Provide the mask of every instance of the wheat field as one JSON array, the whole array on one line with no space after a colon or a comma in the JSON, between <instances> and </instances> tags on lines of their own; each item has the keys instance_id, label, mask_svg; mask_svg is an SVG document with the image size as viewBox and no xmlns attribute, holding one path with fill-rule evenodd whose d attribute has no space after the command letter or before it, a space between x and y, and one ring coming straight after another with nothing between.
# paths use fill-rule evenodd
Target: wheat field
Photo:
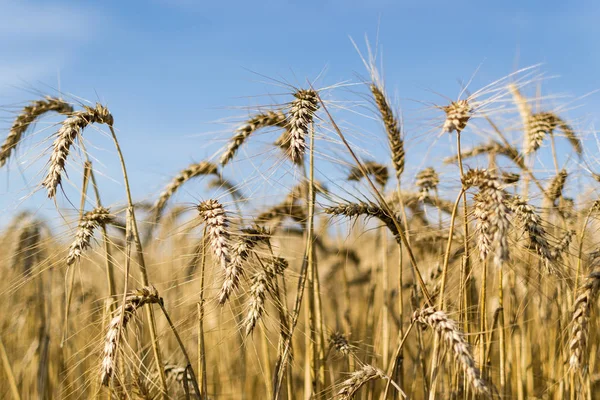
<instances>
[{"instance_id":1,"label":"wheat field","mask_svg":"<svg viewBox=\"0 0 600 400\"><path fill-rule=\"evenodd\" d=\"M464 85L458 97L423 106L421 115L402 114L372 57L366 57L366 78L352 84L322 87L309 80L244 116L223 141L220 151L200 161L173 167L181 171L160 183L165 189L146 198L135 198L127 172L128 154L121 153L118 111L58 94L37 98L19 110L0 150L0 166L6 168L32 152L44 162L35 191L44 191L59 216L45 219L34 209L22 209L1 232L0 292L6 301L0 320L0 397L8 399L514 399L592 399L600 397L598 292L600 288L599 201L596 193L600 176L594 173L595 143L552 94L540 94L544 78L539 66L518 70L479 88ZM406 162L411 139L452 141L443 154L421 154L422 166ZM111 205L103 200L102 161L120 166L120 201ZM372 130L361 132L338 115L341 110L372 123ZM93 150L99 135L113 143L109 160L100 160ZM422 132L405 130L404 118L421 119ZM369 143L385 143L385 157L373 157ZM340 91L355 97L352 102L335 101ZM345 179L328 179L332 170L343 173Z\"/></svg>"}]
</instances>

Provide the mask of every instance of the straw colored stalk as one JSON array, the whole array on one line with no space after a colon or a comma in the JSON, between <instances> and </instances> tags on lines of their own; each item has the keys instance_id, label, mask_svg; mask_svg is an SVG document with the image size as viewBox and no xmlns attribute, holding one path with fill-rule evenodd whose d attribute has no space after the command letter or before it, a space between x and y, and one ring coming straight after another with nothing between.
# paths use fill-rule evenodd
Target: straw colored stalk
<instances>
[{"instance_id":1,"label":"straw colored stalk","mask_svg":"<svg viewBox=\"0 0 600 400\"><path fill-rule=\"evenodd\" d=\"M34 101L23 108L21 112L16 118L5 141L0 148L0 167L4 166L14 150L16 149L27 129L46 113L51 112L56 112L62 114L67 114L73 112L72 106L61 99L53 97L47 96L43 99Z\"/></svg>"},{"instance_id":2,"label":"straw colored stalk","mask_svg":"<svg viewBox=\"0 0 600 400\"><path fill-rule=\"evenodd\" d=\"M53 144L53 148L49 163L48 173L41 184L46 187L49 198L55 198L57 187L61 182L65 165L70 149L78 135L89 125L94 123L105 124L112 126L114 122L113 118L108 109L98 102L94 108L85 106L84 110L75 112L68 118L63 121L61 126L56 135L57 136Z\"/></svg>"}]
</instances>

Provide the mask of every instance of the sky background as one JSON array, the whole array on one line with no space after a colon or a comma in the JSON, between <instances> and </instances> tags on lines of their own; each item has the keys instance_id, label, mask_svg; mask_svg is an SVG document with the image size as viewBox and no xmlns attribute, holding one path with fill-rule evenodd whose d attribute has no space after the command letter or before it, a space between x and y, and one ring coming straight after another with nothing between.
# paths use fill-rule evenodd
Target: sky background
<instances>
[{"instance_id":1,"label":"sky background","mask_svg":"<svg viewBox=\"0 0 600 400\"><path fill-rule=\"evenodd\" d=\"M112 110L127 163L136 199L154 198L171 176L191 162L211 158L225 143L235 125L258 107L289 100L290 89L280 82L302 87L309 79L321 87L343 82L359 83L368 76L349 38L354 38L364 52L364 35L379 45L387 89L408 121L426 107L417 100L442 104L458 95L461 85L479 68L472 87L477 88L527 65L542 63L540 70L547 76L557 77L543 82L544 93L567 96L556 101L565 107L566 116L591 138L599 103L598 94L580 98L600 88L600 4L596 1L379 1L230 1L214 2L183 0L125 1L0 1L0 124L1 136L7 134L16 112L29 101L43 94L57 94L59 89L66 99L100 101ZM33 208L45 215L56 207L37 187L42 179L46 155L39 155L52 144L47 138L55 132L57 119L49 118L38 124L10 164L0 172L0 224L18 209ZM124 199L117 160L106 136L93 131L84 134L97 159L108 204ZM430 149L439 132L428 132L426 124L407 131L408 164L422 165L426 154L434 160L440 149ZM324 94L328 99L350 99L368 104L364 86L346 86ZM376 131L378 136L371 154L386 156L380 127L372 122L373 108L364 108L364 132ZM246 179L250 170L242 164L225 171L233 179ZM79 183L76 154L66 167L75 186ZM455 142L448 134L438 140L446 155ZM76 194L58 200L62 208L79 201ZM361 132L363 126L348 117L348 125ZM324 169L322 175L341 173L342 168ZM276 133L262 139L265 144L277 137ZM357 142L371 143L366 133ZM189 190L193 200L202 194Z\"/></svg>"}]
</instances>

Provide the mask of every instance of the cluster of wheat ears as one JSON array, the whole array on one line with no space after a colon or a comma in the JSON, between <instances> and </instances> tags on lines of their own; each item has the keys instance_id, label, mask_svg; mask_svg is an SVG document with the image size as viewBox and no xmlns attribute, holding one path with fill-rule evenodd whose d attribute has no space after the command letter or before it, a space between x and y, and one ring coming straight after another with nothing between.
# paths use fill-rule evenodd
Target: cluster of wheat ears
<instances>
[{"instance_id":1,"label":"cluster of wheat ears","mask_svg":"<svg viewBox=\"0 0 600 400\"><path fill-rule=\"evenodd\" d=\"M325 91L310 84L292 91L289 102L258 111L239 126L217 158L192 164L182 169L150 204L133 202L125 162L114 127L119 124L105 105L74 105L58 97L45 97L22 108L0 150L0 167L10 162L37 121L52 112L65 116L52 137L51 153L40 185L51 200L61 196L68 169L81 165L81 184L72 172L68 182L80 188L77 222L70 222L69 240L53 235L54 226L31 211L17 214L1 235L4 312L0 318L0 394L1 398L238 399L484 399L591 399L600 396L598 371L599 319L594 308L600 286L600 249L595 238L600 201L594 199L594 185L600 178L591 171L575 170L583 183L576 198L569 197L567 164L581 166L585 156L581 135L558 109L544 108L542 100L524 95L536 81L531 68L519 71L433 109L441 119L434 136L456 139L456 150L445 159L446 169L428 167L407 178L404 128L372 61L363 96L385 135L389 158L374 160L356 146L334 116L335 101L323 100ZM272 147L292 184L273 206L245 196L239 185L226 178L227 172L241 157L238 151L258 134L275 133ZM92 125L102 127L113 141L122 172L125 206L103 206L96 162L84 145L93 140ZM315 175L330 143L336 144L347 173L346 183L322 184ZM214 197L198 192L195 206L175 206L175 194L193 180L211 188ZM484 143L468 149L461 148L461 136L487 134ZM535 168L544 159L553 159L554 169ZM486 168L467 168L466 161Z\"/></svg>"}]
</instances>

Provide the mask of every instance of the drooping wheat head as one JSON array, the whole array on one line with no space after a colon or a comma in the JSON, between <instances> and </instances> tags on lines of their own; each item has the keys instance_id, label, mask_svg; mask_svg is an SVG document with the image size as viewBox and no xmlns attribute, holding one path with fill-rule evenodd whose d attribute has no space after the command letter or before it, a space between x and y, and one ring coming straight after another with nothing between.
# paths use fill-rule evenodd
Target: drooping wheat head
<instances>
[{"instance_id":1,"label":"drooping wheat head","mask_svg":"<svg viewBox=\"0 0 600 400\"><path fill-rule=\"evenodd\" d=\"M236 129L236 133L231 140L225 152L221 155L219 163L224 166L230 161L231 161L242 144L247 140L250 135L261 128L270 127L277 127L286 128L288 123L286 116L282 111L267 111L267 112L254 115L247 120L243 125Z\"/></svg>"},{"instance_id":2,"label":"drooping wheat head","mask_svg":"<svg viewBox=\"0 0 600 400\"><path fill-rule=\"evenodd\" d=\"M490 398L493 391L490 383L486 382L481 376L480 372L476 365L468 343L465 339L463 334L458 327L455 321L451 320L444 311L437 311L432 307L418 310L413 314L413 320L430 327L439 335L441 340L450 348L451 348L456 361L463 371L470 385L475 393Z\"/></svg>"},{"instance_id":3,"label":"drooping wheat head","mask_svg":"<svg viewBox=\"0 0 600 400\"><path fill-rule=\"evenodd\" d=\"M56 135L49 163L49 168L46 176L41 185L47 188L48 198L55 198L57 186L61 184L62 174L64 170L66 161L70 151L71 147L82 130L91 124L95 123L113 125L114 120L108 109L98 102L94 108L85 105L84 110L75 112L69 117L63 121L61 126Z\"/></svg>"},{"instance_id":4,"label":"drooping wheat head","mask_svg":"<svg viewBox=\"0 0 600 400\"><path fill-rule=\"evenodd\" d=\"M386 184L389 178L388 170L386 166L372 161L367 161L363 163L364 170L367 174L372 175L375 179L376 183L383 188ZM351 181L358 181L363 178L363 173L361 169L357 166L351 169L346 180Z\"/></svg>"},{"instance_id":5,"label":"drooping wheat head","mask_svg":"<svg viewBox=\"0 0 600 400\"><path fill-rule=\"evenodd\" d=\"M75 238L70 246L66 261L66 265L70 265L80 258L84 250L90 247L90 243L96 229L101 226L111 222L113 220L114 216L110 214L109 210L103 207L98 207L93 210L88 212L84 215L79 223Z\"/></svg>"},{"instance_id":6,"label":"drooping wheat head","mask_svg":"<svg viewBox=\"0 0 600 400\"><path fill-rule=\"evenodd\" d=\"M206 161L202 161L198 163L193 163L178 173L164 189L155 203L152 208L154 213L153 223L156 225L159 221L163 213L168 201L176 192L180 187L193 178L200 176L213 175L217 177L219 176L218 167L214 164Z\"/></svg>"},{"instance_id":7,"label":"drooping wheat head","mask_svg":"<svg viewBox=\"0 0 600 400\"><path fill-rule=\"evenodd\" d=\"M572 325L570 343L570 357L569 362L572 369L585 371L587 365L589 329L589 322L593 306L597 299L598 292L600 288L600 271L595 271L588 276L579 290L579 294L574 305L574 310L572 318Z\"/></svg>"},{"instance_id":8,"label":"drooping wheat head","mask_svg":"<svg viewBox=\"0 0 600 400\"><path fill-rule=\"evenodd\" d=\"M0 167L4 166L7 161L10 157L12 152L16 149L27 129L46 113L51 112L56 112L62 114L67 114L73 112L73 107L60 98L46 96L44 99L36 100L25 106L21 112L14 121L7 137L5 141L0 148Z\"/></svg>"},{"instance_id":9,"label":"drooping wheat head","mask_svg":"<svg viewBox=\"0 0 600 400\"><path fill-rule=\"evenodd\" d=\"M337 398L341 400L348 400L353 399L357 392L366 384L371 381L379 379L389 379L384 372L368 364L362 367L362 369L353 372L348 379L342 382L341 387L337 394Z\"/></svg>"},{"instance_id":10,"label":"drooping wheat head","mask_svg":"<svg viewBox=\"0 0 600 400\"><path fill-rule=\"evenodd\" d=\"M115 370L117 354L117 346L120 338L126 329L129 322L139 308L147 304L159 303L161 300L156 289L152 286L147 286L132 292L128 294L123 305L117 309L113 317L109 323L106 335L101 370L101 381L103 385L108 386Z\"/></svg>"}]
</instances>

